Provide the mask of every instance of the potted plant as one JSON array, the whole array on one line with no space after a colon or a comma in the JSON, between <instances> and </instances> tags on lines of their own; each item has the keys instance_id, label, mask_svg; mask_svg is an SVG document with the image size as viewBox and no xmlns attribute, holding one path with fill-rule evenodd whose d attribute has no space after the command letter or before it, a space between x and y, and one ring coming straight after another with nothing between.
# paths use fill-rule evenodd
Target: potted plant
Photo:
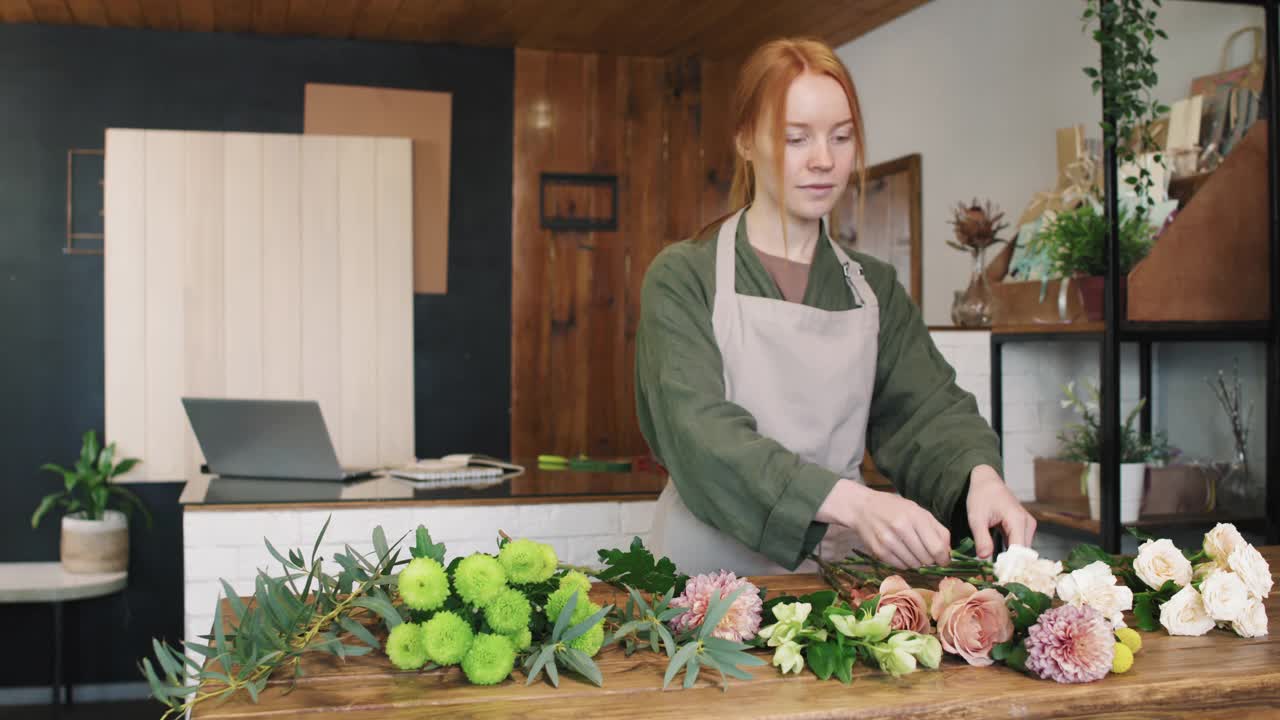
<instances>
[{"instance_id":1,"label":"potted plant","mask_svg":"<svg viewBox=\"0 0 1280 720\"><path fill-rule=\"evenodd\" d=\"M1046 277L1071 278L1078 284L1088 321L1101 321L1103 313L1103 296L1106 271L1105 243L1107 232L1107 221L1098 204L1091 198L1077 207L1060 213L1046 221L1027 247L1028 253L1042 255L1047 270ZM1155 235L1145 213L1121 204L1120 248L1121 303L1125 294L1127 274L1150 251Z\"/></svg>"},{"instance_id":2,"label":"potted plant","mask_svg":"<svg viewBox=\"0 0 1280 720\"><path fill-rule=\"evenodd\" d=\"M1081 494L1087 495L1091 519L1100 519L1100 448L1101 430L1098 416L1098 388L1089 383L1090 398L1087 402L1078 397L1073 380L1064 387L1063 408L1074 408L1081 417L1081 422L1070 425L1057 436L1063 444L1060 455L1062 459L1086 464L1081 478ZM1143 397L1126 416L1120 434L1120 459L1121 465L1120 522L1136 522L1139 518L1144 497L1147 465L1152 459L1153 445L1149 438L1143 438L1132 425L1147 400Z\"/></svg>"},{"instance_id":3,"label":"potted plant","mask_svg":"<svg viewBox=\"0 0 1280 720\"><path fill-rule=\"evenodd\" d=\"M32 515L31 522L33 529L37 527L44 516L57 505L63 508L60 550L61 563L67 572L80 573L120 572L127 569L129 541L128 534L128 520L135 508L142 512L149 528L151 524L150 514L136 495L119 485L111 482L112 478L127 472L139 463L138 459L128 458L115 462L116 444L100 447L95 430L84 433L80 457L72 470L49 462L39 469L59 474L63 480L63 489L45 496ZM124 511L107 508L113 501Z\"/></svg>"}]
</instances>

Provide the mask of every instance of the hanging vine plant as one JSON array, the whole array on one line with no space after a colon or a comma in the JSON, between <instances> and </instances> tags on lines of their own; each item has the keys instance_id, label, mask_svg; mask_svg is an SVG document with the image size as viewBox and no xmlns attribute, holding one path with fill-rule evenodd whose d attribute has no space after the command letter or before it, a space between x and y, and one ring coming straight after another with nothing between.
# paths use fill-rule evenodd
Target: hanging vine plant
<instances>
[{"instance_id":1,"label":"hanging vine plant","mask_svg":"<svg viewBox=\"0 0 1280 720\"><path fill-rule=\"evenodd\" d=\"M1163 7L1161 0L1087 0L1082 17L1085 31L1090 31L1100 50L1101 67L1084 67L1084 74L1091 79L1094 94L1103 93L1104 116L1102 127L1105 146L1115 149L1117 161L1120 165L1137 161L1139 154L1159 149L1151 132L1152 121L1169 112L1169 107L1158 102L1151 96L1159 78L1155 69L1157 60L1153 51L1156 39L1167 39L1167 34L1157 26L1157 8ZM1149 209L1154 179L1148 167L1140 166L1138 175L1126 178L1137 195L1139 211L1145 213ZM1163 155L1155 154L1154 162L1163 163Z\"/></svg>"}]
</instances>

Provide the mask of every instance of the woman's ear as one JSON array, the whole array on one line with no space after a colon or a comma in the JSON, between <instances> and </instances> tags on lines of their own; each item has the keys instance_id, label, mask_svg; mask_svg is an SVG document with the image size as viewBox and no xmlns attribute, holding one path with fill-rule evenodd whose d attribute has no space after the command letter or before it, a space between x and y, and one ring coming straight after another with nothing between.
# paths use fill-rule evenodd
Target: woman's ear
<instances>
[{"instance_id":1,"label":"woman's ear","mask_svg":"<svg viewBox=\"0 0 1280 720\"><path fill-rule=\"evenodd\" d=\"M742 134L739 133L734 136L734 143L736 151L743 161L748 163L752 161L752 149L750 145L744 138Z\"/></svg>"}]
</instances>

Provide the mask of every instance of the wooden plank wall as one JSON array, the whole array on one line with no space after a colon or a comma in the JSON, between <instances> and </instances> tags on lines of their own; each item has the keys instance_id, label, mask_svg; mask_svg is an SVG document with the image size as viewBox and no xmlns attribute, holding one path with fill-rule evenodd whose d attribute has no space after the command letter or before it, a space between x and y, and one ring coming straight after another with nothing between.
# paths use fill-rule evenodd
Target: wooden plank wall
<instances>
[{"instance_id":1,"label":"wooden plank wall","mask_svg":"<svg viewBox=\"0 0 1280 720\"><path fill-rule=\"evenodd\" d=\"M639 454L647 451L635 419L633 367L641 283L649 263L666 244L689 236L725 212L733 164L728 109L737 65L726 61L679 60L516 50L513 217L512 457L526 461L541 453L607 456ZM617 174L619 182L618 231L586 233L550 232L540 228L539 179L542 172Z\"/></svg>"},{"instance_id":2,"label":"wooden plank wall","mask_svg":"<svg viewBox=\"0 0 1280 720\"><path fill-rule=\"evenodd\" d=\"M203 460L180 402L182 396L317 399L341 463L370 466L404 463L413 457L412 174L409 139L111 129L107 133L104 287L106 436L118 443L120 453L143 459L127 481L177 481L194 476Z\"/></svg>"}]
</instances>

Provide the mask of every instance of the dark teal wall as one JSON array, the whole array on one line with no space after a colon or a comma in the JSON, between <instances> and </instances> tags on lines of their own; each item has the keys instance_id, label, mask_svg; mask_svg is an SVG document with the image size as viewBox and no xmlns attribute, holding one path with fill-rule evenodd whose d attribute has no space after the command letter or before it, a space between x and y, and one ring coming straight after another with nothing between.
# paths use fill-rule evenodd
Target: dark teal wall
<instances>
[{"instance_id":1,"label":"dark teal wall","mask_svg":"<svg viewBox=\"0 0 1280 720\"><path fill-rule=\"evenodd\" d=\"M35 470L44 461L67 462L76 456L82 431L103 426L103 324L101 256L64 256L66 152L71 147L102 147L105 127L302 133L304 82L324 82L453 92L449 276L449 295L415 298L415 356L417 451L420 457L467 451L505 455L509 445L513 52L503 50L220 34L158 32L0 24L0 561L57 560L58 524L56 517L32 532L28 517L41 496L55 488L55 477ZM154 531L134 530L130 589L121 596L82 603L69 616L81 639L72 657L74 682L137 681L136 662L154 635L176 640L182 633L181 484L175 481L138 488L157 517ZM36 685L48 682L50 619L45 606L0 606L9 651L0 662L0 685Z\"/></svg>"}]
</instances>

